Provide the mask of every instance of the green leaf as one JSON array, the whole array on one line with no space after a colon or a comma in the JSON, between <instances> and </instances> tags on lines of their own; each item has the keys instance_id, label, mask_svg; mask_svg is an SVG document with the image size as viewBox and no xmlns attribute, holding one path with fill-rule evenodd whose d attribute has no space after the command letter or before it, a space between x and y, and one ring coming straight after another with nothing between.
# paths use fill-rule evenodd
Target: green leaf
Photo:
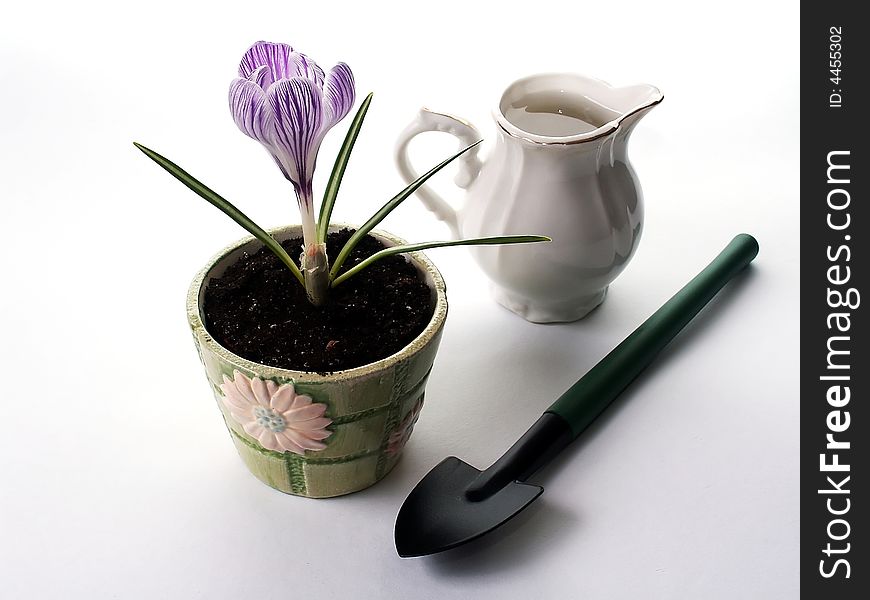
<instances>
[{"instance_id":1,"label":"green leaf","mask_svg":"<svg viewBox=\"0 0 870 600\"><path fill-rule=\"evenodd\" d=\"M196 179L173 162L154 151L134 141L135 146L190 189L223 212L259 240L283 262L300 282L304 284L303 276L296 264L283 248L274 238L228 201Z\"/></svg>"},{"instance_id":2,"label":"green leaf","mask_svg":"<svg viewBox=\"0 0 870 600\"><path fill-rule=\"evenodd\" d=\"M317 237L321 243L325 243L332 212L345 170L352 150L360 131L364 119L372 99L373 94L369 93L361 104L347 132L346 136L337 156L325 190L319 213Z\"/></svg>"},{"instance_id":3,"label":"green leaf","mask_svg":"<svg viewBox=\"0 0 870 600\"><path fill-rule=\"evenodd\" d=\"M485 245L531 243L552 241L550 237L533 235L513 235L509 236L497 236L449 241L438 241L389 247L375 253L333 280L332 284L333 288L355 274L361 271L380 259L397 254L440 247L470 245Z\"/></svg>"},{"instance_id":4,"label":"green leaf","mask_svg":"<svg viewBox=\"0 0 870 600\"><path fill-rule=\"evenodd\" d=\"M342 248L330 271L330 277L334 279L343 263L358 243L402 202L412 194L431 177L458 157L480 144L483 140L479 140L438 164L409 185L397 195L390 200L365 223L359 227Z\"/></svg>"}]
</instances>

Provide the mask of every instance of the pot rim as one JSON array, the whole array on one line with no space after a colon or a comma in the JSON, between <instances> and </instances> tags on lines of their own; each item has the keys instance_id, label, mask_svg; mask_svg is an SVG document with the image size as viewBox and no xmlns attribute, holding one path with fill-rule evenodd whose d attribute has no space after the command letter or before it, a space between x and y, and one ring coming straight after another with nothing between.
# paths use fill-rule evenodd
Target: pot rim
<instances>
[{"instance_id":1,"label":"pot rim","mask_svg":"<svg viewBox=\"0 0 870 600\"><path fill-rule=\"evenodd\" d=\"M254 236L246 236L227 246L212 257L193 279L187 294L187 309L188 321L196 337L214 354L229 363L257 374L261 377L318 383L344 381L387 369L408 358L428 344L442 328L447 312L446 286L442 276L431 260L420 251L406 253L415 266L425 272L432 281L426 284L436 292L436 303L432 317L423 331L403 348L390 356L368 364L324 375L313 371L300 371L275 367L252 361L235 354L217 342L205 328L199 303L200 292L208 274L216 264L238 248L255 240ZM398 245L407 243L402 239L384 231L374 230L370 233L390 245ZM272 235L301 230L301 224L272 228L267 231ZM334 223L329 226L330 231L354 226L342 223Z\"/></svg>"}]
</instances>

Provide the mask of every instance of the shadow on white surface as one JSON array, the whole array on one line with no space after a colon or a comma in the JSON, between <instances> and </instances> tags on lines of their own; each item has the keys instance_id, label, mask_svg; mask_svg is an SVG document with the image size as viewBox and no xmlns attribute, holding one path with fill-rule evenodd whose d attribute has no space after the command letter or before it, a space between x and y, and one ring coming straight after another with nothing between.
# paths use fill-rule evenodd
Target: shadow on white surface
<instances>
[{"instance_id":1,"label":"shadow on white surface","mask_svg":"<svg viewBox=\"0 0 870 600\"><path fill-rule=\"evenodd\" d=\"M519 564L546 563L553 560L551 554L558 550L560 539L566 536L583 535L583 528L578 514L582 512L582 498L570 511L548 502L545 494L524 511L497 529L470 543L433 556L414 559L424 561L428 569L438 576L463 577L478 577L482 574L490 575L514 568ZM721 313L733 310L738 298L751 291L752 282L758 277L757 269L750 268L725 287L697 316L649 368L661 368L678 357L680 353L696 351L694 345L715 322ZM543 486L554 485L561 471L576 465L576 455L599 436L637 394L643 394L643 390L632 387L625 391L601 417L597 419L581 437L533 477L529 481ZM400 475L397 471L392 481L398 485L407 473ZM552 362L545 361L546 366L552 369ZM573 326L581 329L582 321ZM395 469L400 470L401 462Z\"/></svg>"},{"instance_id":2,"label":"shadow on white surface","mask_svg":"<svg viewBox=\"0 0 870 600\"><path fill-rule=\"evenodd\" d=\"M525 510L497 529L465 545L431 556L407 560L421 560L436 576L477 578L483 575L495 575L515 569L520 565L545 564L553 560L552 553L557 552L560 538L569 535L581 535L582 531L576 511L568 512L547 502L546 497L540 497Z\"/></svg>"},{"instance_id":3,"label":"shadow on white surface","mask_svg":"<svg viewBox=\"0 0 870 600\"><path fill-rule=\"evenodd\" d=\"M684 353L703 351L703 347L695 346L704 338L705 332L715 325L717 319L727 319L725 313L736 308L739 298L751 292L752 283L758 276L757 270L751 266L740 274L720 291L708 304L670 343L622 394L597 418L592 422L586 431L548 465L541 469L533 478L533 482L545 486L545 482L556 477L566 466L573 456L583 451L584 447L595 442L599 436L605 433L611 421L618 418L620 414L630 403L643 400L635 396L644 396L643 379L657 371L666 369ZM695 397L685 399L693 401Z\"/></svg>"}]
</instances>

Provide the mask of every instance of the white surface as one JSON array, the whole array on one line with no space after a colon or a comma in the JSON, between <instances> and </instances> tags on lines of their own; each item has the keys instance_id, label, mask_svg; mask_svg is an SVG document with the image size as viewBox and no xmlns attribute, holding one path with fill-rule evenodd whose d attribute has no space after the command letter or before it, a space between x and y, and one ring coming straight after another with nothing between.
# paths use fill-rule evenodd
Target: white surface
<instances>
[{"instance_id":1,"label":"white surface","mask_svg":"<svg viewBox=\"0 0 870 600\"><path fill-rule=\"evenodd\" d=\"M0 31L0 148L2 215L0 322L4 431L0 439L0 577L4 598L795 598L798 590L798 10L792 3L737 2L712 14L691 3L499 3L497 10L469 2L374 7L368 3L154 3L20 3L5 8ZM491 137L490 110L502 88L516 77L543 70L578 71L621 85L648 81L663 90L666 99L638 127L630 149L647 197L646 227L637 255L600 309L576 325L530 325L492 303L477 269L463 249L432 251L448 282L451 313L420 421L402 462L385 481L365 492L326 502L284 496L253 479L238 460L207 387L187 329L183 308L188 280L213 252L241 234L237 226L180 186L132 147L134 138L166 153L269 226L295 219L290 188L258 145L237 131L226 109L226 90L243 49L255 39L288 40L323 64L345 59L354 68L360 92L377 94L343 187L335 218L359 222L402 185L390 159L394 138L421 105L466 116ZM589 433L536 479L547 491L519 521L479 544L439 557L409 561L397 559L392 544L392 520L406 493L421 476L448 453L484 467L517 438L548 404L674 292L739 231L754 232L762 247L753 271L725 291ZM448 235L414 199L389 218L384 228L415 241ZM418 144L421 165L445 154L454 142L435 138ZM327 173L342 133L331 133L321 153L320 181Z\"/></svg>"}]
</instances>

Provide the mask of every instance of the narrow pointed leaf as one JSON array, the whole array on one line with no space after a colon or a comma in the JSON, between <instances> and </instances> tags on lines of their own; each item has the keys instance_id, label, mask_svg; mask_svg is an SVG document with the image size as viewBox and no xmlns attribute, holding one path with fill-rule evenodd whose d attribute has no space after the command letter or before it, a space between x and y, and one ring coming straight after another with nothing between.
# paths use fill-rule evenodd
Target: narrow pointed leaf
<instances>
[{"instance_id":1,"label":"narrow pointed leaf","mask_svg":"<svg viewBox=\"0 0 870 600\"><path fill-rule=\"evenodd\" d=\"M549 237L535 235L514 235L510 236L498 236L448 241L439 241L395 246L383 249L367 258L333 280L332 286L334 287L381 259L392 255L441 247L471 245L517 244L524 243L547 242L552 241Z\"/></svg>"},{"instance_id":2,"label":"narrow pointed leaf","mask_svg":"<svg viewBox=\"0 0 870 600\"><path fill-rule=\"evenodd\" d=\"M134 141L136 147L190 189L226 214L260 241L280 259L291 271L300 282L304 284L304 279L297 265L278 242L274 238L228 201L196 179L173 162L154 151Z\"/></svg>"},{"instance_id":3,"label":"narrow pointed leaf","mask_svg":"<svg viewBox=\"0 0 870 600\"><path fill-rule=\"evenodd\" d=\"M365 223L359 227L342 248L331 269L330 276L335 278L341 266L351 252L359 242L402 202L406 199L435 174L461 155L480 144L483 140L479 140L438 164L409 185L397 195L390 200Z\"/></svg>"},{"instance_id":4,"label":"narrow pointed leaf","mask_svg":"<svg viewBox=\"0 0 870 600\"><path fill-rule=\"evenodd\" d=\"M332 171L328 180L320 210L318 222L318 238L321 243L325 243L333 209L345 170L352 150L360 131L364 119L372 99L373 94L369 93L360 106L349 128L343 143L336 158Z\"/></svg>"}]
</instances>

